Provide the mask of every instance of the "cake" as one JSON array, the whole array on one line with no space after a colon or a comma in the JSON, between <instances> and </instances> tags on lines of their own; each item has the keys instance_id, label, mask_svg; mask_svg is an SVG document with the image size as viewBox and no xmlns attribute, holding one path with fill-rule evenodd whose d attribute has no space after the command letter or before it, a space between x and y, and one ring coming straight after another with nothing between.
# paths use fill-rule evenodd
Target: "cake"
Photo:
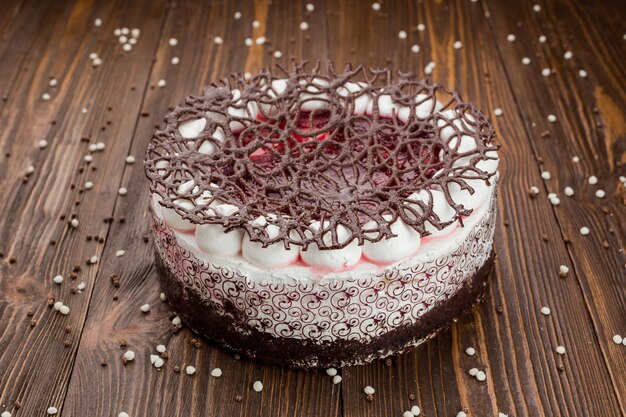
<instances>
[{"instance_id":1,"label":"cake","mask_svg":"<svg viewBox=\"0 0 626 417\"><path fill-rule=\"evenodd\" d=\"M304 369L362 364L407 350L442 332L481 300L494 263L493 240L497 203L498 156L494 130L488 119L472 104L463 101L458 93L409 73L346 66L341 72L329 66L294 64L292 69L265 69L253 76L236 74L206 87L200 95L191 95L165 117L163 127L155 132L146 151L145 168L149 183L156 266L163 292L183 324L226 349L269 363Z\"/></svg>"}]
</instances>

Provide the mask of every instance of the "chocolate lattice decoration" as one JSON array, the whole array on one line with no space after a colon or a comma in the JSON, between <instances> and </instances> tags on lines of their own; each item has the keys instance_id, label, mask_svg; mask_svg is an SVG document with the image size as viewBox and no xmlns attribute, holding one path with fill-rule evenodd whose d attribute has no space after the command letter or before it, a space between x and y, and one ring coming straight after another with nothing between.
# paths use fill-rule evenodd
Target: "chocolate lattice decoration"
<instances>
[{"instance_id":1,"label":"chocolate lattice decoration","mask_svg":"<svg viewBox=\"0 0 626 417\"><path fill-rule=\"evenodd\" d=\"M475 192L466 180L480 179L488 183L493 174L477 168L477 162L495 158L486 152L496 150L494 129L488 119L472 104L463 102L458 94L430 81L417 79L415 74L348 66L339 74L331 64L324 72L319 64L308 72L304 64L295 64L290 72L279 67L282 78L267 69L252 77L236 74L206 88L201 96L192 95L165 117L165 128L155 132L147 151L145 167L152 191L162 198L160 203L195 224L221 224L228 230L243 228L251 239L266 246L278 242L306 247L313 243L324 249L342 248L355 239L362 245L366 240L374 242L394 236L389 226L399 218L424 236L429 234L423 225L427 221L440 230L472 212L451 198L448 186L455 182L461 189ZM431 189L439 189L455 212L454 218L444 222L434 213ZM192 138L182 136L178 127L201 118L207 120L200 134ZM457 150L463 134L475 139L476 147L467 153ZM369 114L355 114L366 97L372 97ZM221 202L236 206L238 210L225 212L211 208ZM418 201L410 195L424 189L430 197ZM339 239L337 225L347 228L349 239ZM455 140L444 141L440 135L445 127ZM263 225L267 223L277 226L271 235ZM360 88L345 88L347 82L359 83ZM382 105L390 100L393 104L393 111ZM310 227L316 220L322 227Z\"/></svg>"}]
</instances>

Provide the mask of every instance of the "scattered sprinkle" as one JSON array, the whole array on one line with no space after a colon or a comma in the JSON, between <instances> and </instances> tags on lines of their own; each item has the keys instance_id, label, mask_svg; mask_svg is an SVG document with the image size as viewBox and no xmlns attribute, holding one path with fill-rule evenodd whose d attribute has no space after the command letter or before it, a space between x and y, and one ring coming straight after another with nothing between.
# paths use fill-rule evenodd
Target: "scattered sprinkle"
<instances>
[{"instance_id":1,"label":"scattered sprinkle","mask_svg":"<svg viewBox=\"0 0 626 417\"><path fill-rule=\"evenodd\" d=\"M164 353L166 350L166 346L162 344L160 344L156 346L156 351L160 353Z\"/></svg>"},{"instance_id":2,"label":"scattered sprinkle","mask_svg":"<svg viewBox=\"0 0 626 417\"><path fill-rule=\"evenodd\" d=\"M119 188L118 193L118 194L122 196L126 195L128 191L127 190L126 188L123 187Z\"/></svg>"},{"instance_id":3,"label":"scattered sprinkle","mask_svg":"<svg viewBox=\"0 0 626 417\"><path fill-rule=\"evenodd\" d=\"M376 2L373 2L371 6L373 11L378 11L382 8L381 7L380 3Z\"/></svg>"},{"instance_id":4,"label":"scattered sprinkle","mask_svg":"<svg viewBox=\"0 0 626 417\"><path fill-rule=\"evenodd\" d=\"M430 61L426 66L424 70L425 74L429 75L432 74L433 71L435 67L435 63L432 61Z\"/></svg>"},{"instance_id":5,"label":"scattered sprinkle","mask_svg":"<svg viewBox=\"0 0 626 417\"><path fill-rule=\"evenodd\" d=\"M586 78L588 74L586 70L581 69L580 71L579 69L579 76L582 78Z\"/></svg>"},{"instance_id":6,"label":"scattered sprinkle","mask_svg":"<svg viewBox=\"0 0 626 417\"><path fill-rule=\"evenodd\" d=\"M98 257L94 255L95 256L92 256L89 260L90 264L94 264L98 262Z\"/></svg>"},{"instance_id":7,"label":"scattered sprinkle","mask_svg":"<svg viewBox=\"0 0 626 417\"><path fill-rule=\"evenodd\" d=\"M123 51L128 52L130 52L132 49L132 45L129 43L127 43L122 46Z\"/></svg>"},{"instance_id":8,"label":"scattered sprinkle","mask_svg":"<svg viewBox=\"0 0 626 417\"><path fill-rule=\"evenodd\" d=\"M551 314L551 309L549 307L545 306L543 306L540 311L543 315L547 316Z\"/></svg>"},{"instance_id":9,"label":"scattered sprinkle","mask_svg":"<svg viewBox=\"0 0 626 417\"><path fill-rule=\"evenodd\" d=\"M50 94L47 93L43 93L41 97L43 101L49 101L51 98Z\"/></svg>"},{"instance_id":10,"label":"scattered sprinkle","mask_svg":"<svg viewBox=\"0 0 626 417\"><path fill-rule=\"evenodd\" d=\"M58 275L54 277L53 278L53 282L56 284L60 284L62 283L64 279L62 275Z\"/></svg>"},{"instance_id":11,"label":"scattered sprinkle","mask_svg":"<svg viewBox=\"0 0 626 417\"><path fill-rule=\"evenodd\" d=\"M259 36L255 41L256 44L258 45L262 45L266 42L266 38L263 36Z\"/></svg>"},{"instance_id":12,"label":"scattered sprinkle","mask_svg":"<svg viewBox=\"0 0 626 417\"><path fill-rule=\"evenodd\" d=\"M87 181L86 183L85 181L84 188L88 190L93 188L94 185L92 181Z\"/></svg>"},{"instance_id":13,"label":"scattered sprinkle","mask_svg":"<svg viewBox=\"0 0 626 417\"><path fill-rule=\"evenodd\" d=\"M131 164L135 163L136 160L134 156L130 155L125 158L126 163Z\"/></svg>"},{"instance_id":14,"label":"scattered sprinkle","mask_svg":"<svg viewBox=\"0 0 626 417\"><path fill-rule=\"evenodd\" d=\"M172 323L173 325L177 325L181 324L181 320L180 317L177 316L172 319Z\"/></svg>"},{"instance_id":15,"label":"scattered sprinkle","mask_svg":"<svg viewBox=\"0 0 626 417\"><path fill-rule=\"evenodd\" d=\"M120 257L124 255L127 252L124 250L120 250L116 251L115 255L116 257Z\"/></svg>"},{"instance_id":16,"label":"scattered sprinkle","mask_svg":"<svg viewBox=\"0 0 626 417\"><path fill-rule=\"evenodd\" d=\"M460 41L455 41L453 45L453 48L456 50L458 50L462 48L462 42Z\"/></svg>"},{"instance_id":17,"label":"scattered sprinkle","mask_svg":"<svg viewBox=\"0 0 626 417\"><path fill-rule=\"evenodd\" d=\"M56 407L49 407L47 410L47 414L52 415L58 414L57 413L58 411Z\"/></svg>"},{"instance_id":18,"label":"scattered sprinkle","mask_svg":"<svg viewBox=\"0 0 626 417\"><path fill-rule=\"evenodd\" d=\"M584 236L588 235L590 232L589 228L585 226L584 226L580 228L580 234Z\"/></svg>"},{"instance_id":19,"label":"scattered sprinkle","mask_svg":"<svg viewBox=\"0 0 626 417\"><path fill-rule=\"evenodd\" d=\"M543 35L539 36L539 39L538 39L540 43L544 43L548 40L547 39L545 35Z\"/></svg>"},{"instance_id":20,"label":"scattered sprinkle","mask_svg":"<svg viewBox=\"0 0 626 417\"><path fill-rule=\"evenodd\" d=\"M542 73L541 71L542 76L547 77L551 75L551 69L549 68L546 68L542 69Z\"/></svg>"},{"instance_id":21,"label":"scattered sprinkle","mask_svg":"<svg viewBox=\"0 0 626 417\"><path fill-rule=\"evenodd\" d=\"M556 351L556 353L560 355L564 355L566 353L566 349L562 346L557 346Z\"/></svg>"},{"instance_id":22,"label":"scattered sprinkle","mask_svg":"<svg viewBox=\"0 0 626 417\"><path fill-rule=\"evenodd\" d=\"M251 38L246 38L244 42L246 46L252 46L254 42L253 41Z\"/></svg>"},{"instance_id":23,"label":"scattered sprinkle","mask_svg":"<svg viewBox=\"0 0 626 417\"><path fill-rule=\"evenodd\" d=\"M420 46L416 44L415 44L411 46L411 52L416 54L420 52Z\"/></svg>"},{"instance_id":24,"label":"scattered sprinkle","mask_svg":"<svg viewBox=\"0 0 626 417\"><path fill-rule=\"evenodd\" d=\"M171 58L171 64L174 65L178 65L180 61L179 57L175 57L177 56Z\"/></svg>"},{"instance_id":25,"label":"scattered sprinkle","mask_svg":"<svg viewBox=\"0 0 626 417\"><path fill-rule=\"evenodd\" d=\"M70 221L70 225L74 228L77 228L79 224L79 223L78 219L75 218Z\"/></svg>"},{"instance_id":26,"label":"scattered sprinkle","mask_svg":"<svg viewBox=\"0 0 626 417\"><path fill-rule=\"evenodd\" d=\"M402 30L398 32L398 38L403 40L407 38L407 36L408 36L406 31Z\"/></svg>"},{"instance_id":27,"label":"scattered sprinkle","mask_svg":"<svg viewBox=\"0 0 626 417\"><path fill-rule=\"evenodd\" d=\"M170 38L168 42L170 46L176 46L178 44L178 40L175 38Z\"/></svg>"},{"instance_id":28,"label":"scattered sprinkle","mask_svg":"<svg viewBox=\"0 0 626 417\"><path fill-rule=\"evenodd\" d=\"M476 375L476 379L481 382L485 381L486 380L486 376L485 372L481 371L477 371L479 372Z\"/></svg>"},{"instance_id":29,"label":"scattered sprinkle","mask_svg":"<svg viewBox=\"0 0 626 417\"><path fill-rule=\"evenodd\" d=\"M160 88L162 88L166 86L166 80L162 79L160 79L159 81L158 79L157 86Z\"/></svg>"},{"instance_id":30,"label":"scattered sprinkle","mask_svg":"<svg viewBox=\"0 0 626 417\"><path fill-rule=\"evenodd\" d=\"M43 149L47 147L48 146L48 142L45 140L40 140L38 143L38 147L41 149Z\"/></svg>"},{"instance_id":31,"label":"scattered sprinkle","mask_svg":"<svg viewBox=\"0 0 626 417\"><path fill-rule=\"evenodd\" d=\"M533 4L533 11L536 12L540 12L541 10L541 6L539 4L535 4L534 6Z\"/></svg>"},{"instance_id":32,"label":"scattered sprinkle","mask_svg":"<svg viewBox=\"0 0 626 417\"><path fill-rule=\"evenodd\" d=\"M96 18L94 21L94 25L97 27L100 27L102 24L102 20L100 18Z\"/></svg>"},{"instance_id":33,"label":"scattered sprinkle","mask_svg":"<svg viewBox=\"0 0 626 417\"><path fill-rule=\"evenodd\" d=\"M516 36L513 34L508 34L506 39L507 39L508 42L514 42L516 40Z\"/></svg>"},{"instance_id":34,"label":"scattered sprinkle","mask_svg":"<svg viewBox=\"0 0 626 417\"><path fill-rule=\"evenodd\" d=\"M342 377L338 375L337 375L333 377L333 384L338 384L342 381Z\"/></svg>"},{"instance_id":35,"label":"scattered sprinkle","mask_svg":"<svg viewBox=\"0 0 626 417\"><path fill-rule=\"evenodd\" d=\"M574 191L572 187L568 186L567 185L564 189L564 194L569 197L573 196L574 195Z\"/></svg>"},{"instance_id":36,"label":"scattered sprinkle","mask_svg":"<svg viewBox=\"0 0 626 417\"><path fill-rule=\"evenodd\" d=\"M615 334L612 338L613 342L616 344L621 344L623 342L623 338L619 334Z\"/></svg>"},{"instance_id":37,"label":"scattered sprinkle","mask_svg":"<svg viewBox=\"0 0 626 417\"><path fill-rule=\"evenodd\" d=\"M594 185L598 183L598 178L594 175L593 175L588 178L588 182L590 185Z\"/></svg>"},{"instance_id":38,"label":"scattered sprinkle","mask_svg":"<svg viewBox=\"0 0 626 417\"><path fill-rule=\"evenodd\" d=\"M135 359L135 355L134 351L130 350L128 350L124 353L123 357L127 362L132 361Z\"/></svg>"},{"instance_id":39,"label":"scattered sprinkle","mask_svg":"<svg viewBox=\"0 0 626 417\"><path fill-rule=\"evenodd\" d=\"M471 347L469 347L465 349L465 353L470 356L474 356L476 353L476 352L475 348Z\"/></svg>"},{"instance_id":40,"label":"scattered sprinkle","mask_svg":"<svg viewBox=\"0 0 626 417\"><path fill-rule=\"evenodd\" d=\"M572 162L577 163L581 160L580 159L578 156L573 156L572 158Z\"/></svg>"},{"instance_id":41,"label":"scattered sprinkle","mask_svg":"<svg viewBox=\"0 0 626 417\"><path fill-rule=\"evenodd\" d=\"M282 56L283 55L281 51L277 50L275 51L274 51L273 55L276 59L280 59Z\"/></svg>"},{"instance_id":42,"label":"scattered sprinkle","mask_svg":"<svg viewBox=\"0 0 626 417\"><path fill-rule=\"evenodd\" d=\"M90 155L85 155L83 159L84 159L85 162L91 162L93 159L94 158Z\"/></svg>"},{"instance_id":43,"label":"scattered sprinkle","mask_svg":"<svg viewBox=\"0 0 626 417\"><path fill-rule=\"evenodd\" d=\"M133 28L130 33L133 38L138 38L140 35L140 29L136 28Z\"/></svg>"},{"instance_id":44,"label":"scattered sprinkle","mask_svg":"<svg viewBox=\"0 0 626 417\"><path fill-rule=\"evenodd\" d=\"M563 277L562 278L566 277L569 272L569 268L565 265L560 265L559 268L559 276Z\"/></svg>"},{"instance_id":45,"label":"scattered sprinkle","mask_svg":"<svg viewBox=\"0 0 626 417\"><path fill-rule=\"evenodd\" d=\"M535 196L539 194L540 191L538 187L534 186L531 186L529 189L529 193L531 196Z\"/></svg>"},{"instance_id":46,"label":"scattered sprinkle","mask_svg":"<svg viewBox=\"0 0 626 417\"><path fill-rule=\"evenodd\" d=\"M252 23L252 27L255 28L259 28L260 26L260 22L258 20L254 20Z\"/></svg>"},{"instance_id":47,"label":"scattered sprinkle","mask_svg":"<svg viewBox=\"0 0 626 417\"><path fill-rule=\"evenodd\" d=\"M259 382L258 380L254 382L252 387L255 392L261 392L263 389L263 385L260 380Z\"/></svg>"},{"instance_id":48,"label":"scattered sprinkle","mask_svg":"<svg viewBox=\"0 0 626 417\"><path fill-rule=\"evenodd\" d=\"M166 297L165 293L161 292L160 295L160 300L164 302L166 301Z\"/></svg>"},{"instance_id":49,"label":"scattered sprinkle","mask_svg":"<svg viewBox=\"0 0 626 417\"><path fill-rule=\"evenodd\" d=\"M541 174L541 178L545 180L549 180L551 177L551 175L549 171L543 171Z\"/></svg>"},{"instance_id":50,"label":"scattered sprinkle","mask_svg":"<svg viewBox=\"0 0 626 417\"><path fill-rule=\"evenodd\" d=\"M619 176L618 178L619 180L622 184L626 184L626 176Z\"/></svg>"},{"instance_id":51,"label":"scattered sprinkle","mask_svg":"<svg viewBox=\"0 0 626 417\"><path fill-rule=\"evenodd\" d=\"M573 53L570 51L566 51L564 54L564 59L568 60L572 58L573 57Z\"/></svg>"},{"instance_id":52,"label":"scattered sprinkle","mask_svg":"<svg viewBox=\"0 0 626 417\"><path fill-rule=\"evenodd\" d=\"M224 44L223 43L223 38L219 36L215 36L214 39L214 43L218 45Z\"/></svg>"},{"instance_id":53,"label":"scattered sprinkle","mask_svg":"<svg viewBox=\"0 0 626 417\"><path fill-rule=\"evenodd\" d=\"M555 123L557 121L557 117L555 115L551 114L550 113L547 117L548 121L552 123Z\"/></svg>"},{"instance_id":54,"label":"scattered sprinkle","mask_svg":"<svg viewBox=\"0 0 626 417\"><path fill-rule=\"evenodd\" d=\"M49 86L51 87L55 87L58 83L57 79L53 78L52 77L49 81Z\"/></svg>"},{"instance_id":55,"label":"scattered sprinkle","mask_svg":"<svg viewBox=\"0 0 626 417\"><path fill-rule=\"evenodd\" d=\"M102 60L98 57L97 56L94 60L93 58L92 65L95 66L100 66L102 64Z\"/></svg>"},{"instance_id":56,"label":"scattered sprinkle","mask_svg":"<svg viewBox=\"0 0 626 417\"><path fill-rule=\"evenodd\" d=\"M242 16L242 13L240 11L236 11L234 14L234 18L235 20L239 20Z\"/></svg>"},{"instance_id":57,"label":"scattered sprinkle","mask_svg":"<svg viewBox=\"0 0 626 417\"><path fill-rule=\"evenodd\" d=\"M81 291L85 289L86 288L86 284L83 282L81 282L77 287L78 290Z\"/></svg>"},{"instance_id":58,"label":"scattered sprinkle","mask_svg":"<svg viewBox=\"0 0 626 417\"><path fill-rule=\"evenodd\" d=\"M315 6L311 3L307 3L306 6L305 5L307 11L312 12L315 10Z\"/></svg>"},{"instance_id":59,"label":"scattered sprinkle","mask_svg":"<svg viewBox=\"0 0 626 417\"><path fill-rule=\"evenodd\" d=\"M57 311L61 310L60 309L63 305L64 304L60 301L56 301L53 306L53 308Z\"/></svg>"},{"instance_id":60,"label":"scattered sprinkle","mask_svg":"<svg viewBox=\"0 0 626 417\"><path fill-rule=\"evenodd\" d=\"M598 198L604 198L606 196L606 192L604 191L605 190L599 189L595 192L595 196Z\"/></svg>"},{"instance_id":61,"label":"scattered sprinkle","mask_svg":"<svg viewBox=\"0 0 626 417\"><path fill-rule=\"evenodd\" d=\"M153 364L156 368L161 368L164 364L165 363L163 359L159 357L157 357Z\"/></svg>"},{"instance_id":62,"label":"scattered sprinkle","mask_svg":"<svg viewBox=\"0 0 626 417\"><path fill-rule=\"evenodd\" d=\"M332 376L333 376L337 375L337 371L338 372L336 368L328 368L326 371L327 375Z\"/></svg>"},{"instance_id":63,"label":"scattered sprinkle","mask_svg":"<svg viewBox=\"0 0 626 417\"><path fill-rule=\"evenodd\" d=\"M150 305L147 303L141 306L140 307L140 311L144 313L146 313L150 311Z\"/></svg>"},{"instance_id":64,"label":"scattered sprinkle","mask_svg":"<svg viewBox=\"0 0 626 417\"><path fill-rule=\"evenodd\" d=\"M423 23L419 23L417 26L417 30L421 32L425 30L425 25Z\"/></svg>"},{"instance_id":65,"label":"scattered sprinkle","mask_svg":"<svg viewBox=\"0 0 626 417\"><path fill-rule=\"evenodd\" d=\"M522 58L522 63L525 65L529 65L531 63L531 59L527 57L523 57L525 58Z\"/></svg>"},{"instance_id":66,"label":"scattered sprinkle","mask_svg":"<svg viewBox=\"0 0 626 417\"><path fill-rule=\"evenodd\" d=\"M406 411L403 413L403 417L413 417L413 413L410 411Z\"/></svg>"},{"instance_id":67,"label":"scattered sprinkle","mask_svg":"<svg viewBox=\"0 0 626 417\"><path fill-rule=\"evenodd\" d=\"M495 108L494 111L494 115L498 117L501 116L502 116L503 112L504 111L500 108Z\"/></svg>"},{"instance_id":68,"label":"scattered sprinkle","mask_svg":"<svg viewBox=\"0 0 626 417\"><path fill-rule=\"evenodd\" d=\"M9 411L6 411L2 412L2 414L0 414L0 417L11 417L11 413Z\"/></svg>"},{"instance_id":69,"label":"scattered sprinkle","mask_svg":"<svg viewBox=\"0 0 626 417\"><path fill-rule=\"evenodd\" d=\"M467 417L467 413L466 413L463 411L459 411L456 416L457 417Z\"/></svg>"},{"instance_id":70,"label":"scattered sprinkle","mask_svg":"<svg viewBox=\"0 0 626 417\"><path fill-rule=\"evenodd\" d=\"M470 376L476 376L478 372L478 369L476 368L471 368L468 372Z\"/></svg>"},{"instance_id":71,"label":"scattered sprinkle","mask_svg":"<svg viewBox=\"0 0 626 417\"><path fill-rule=\"evenodd\" d=\"M411 412L415 417L419 416L421 412L420 408L416 405L411 408Z\"/></svg>"},{"instance_id":72,"label":"scattered sprinkle","mask_svg":"<svg viewBox=\"0 0 626 417\"><path fill-rule=\"evenodd\" d=\"M27 167L26 172L25 170L26 175L30 175L34 173L35 171L35 167L33 165L29 165L31 166Z\"/></svg>"},{"instance_id":73,"label":"scattered sprinkle","mask_svg":"<svg viewBox=\"0 0 626 417\"><path fill-rule=\"evenodd\" d=\"M118 415L118 417L129 417L128 413L124 412L120 412Z\"/></svg>"},{"instance_id":74,"label":"scattered sprinkle","mask_svg":"<svg viewBox=\"0 0 626 417\"><path fill-rule=\"evenodd\" d=\"M309 29L309 24L305 21L304 21L300 23L299 27L301 31L305 31Z\"/></svg>"},{"instance_id":75,"label":"scattered sprinkle","mask_svg":"<svg viewBox=\"0 0 626 417\"><path fill-rule=\"evenodd\" d=\"M222 376L222 370L220 368L216 368L211 371L211 376L218 378Z\"/></svg>"},{"instance_id":76,"label":"scattered sprinkle","mask_svg":"<svg viewBox=\"0 0 626 417\"><path fill-rule=\"evenodd\" d=\"M192 375L195 374L196 370L194 366L188 365L185 370L188 375Z\"/></svg>"},{"instance_id":77,"label":"scattered sprinkle","mask_svg":"<svg viewBox=\"0 0 626 417\"><path fill-rule=\"evenodd\" d=\"M373 387L369 386L365 386L364 389L364 393L368 395L373 395L375 393L375 389Z\"/></svg>"},{"instance_id":78,"label":"scattered sprinkle","mask_svg":"<svg viewBox=\"0 0 626 417\"><path fill-rule=\"evenodd\" d=\"M59 312L64 315L68 315L70 311L70 309L67 305L63 305L59 308Z\"/></svg>"}]
</instances>

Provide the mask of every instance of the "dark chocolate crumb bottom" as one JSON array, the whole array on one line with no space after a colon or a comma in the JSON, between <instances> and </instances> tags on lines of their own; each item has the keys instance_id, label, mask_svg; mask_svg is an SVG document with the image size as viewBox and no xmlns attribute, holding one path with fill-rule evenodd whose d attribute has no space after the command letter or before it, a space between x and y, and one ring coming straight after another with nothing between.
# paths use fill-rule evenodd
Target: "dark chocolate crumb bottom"
<instances>
[{"instance_id":1,"label":"dark chocolate crumb bottom","mask_svg":"<svg viewBox=\"0 0 626 417\"><path fill-rule=\"evenodd\" d=\"M338 367L363 364L398 353L403 353L449 328L454 321L469 313L472 307L483 299L489 275L493 268L495 256L494 251L475 275L466 281L449 299L439 303L421 317L417 323L400 327L366 342L343 340L320 344L306 340L276 337L250 328L245 335L234 329L242 327L242 314L232 305L226 307L228 315L217 314L210 303L203 302L196 292L189 288L181 285L179 280L169 271L157 254L155 258L162 289L172 307L188 327L224 348L266 363L300 369Z\"/></svg>"}]
</instances>

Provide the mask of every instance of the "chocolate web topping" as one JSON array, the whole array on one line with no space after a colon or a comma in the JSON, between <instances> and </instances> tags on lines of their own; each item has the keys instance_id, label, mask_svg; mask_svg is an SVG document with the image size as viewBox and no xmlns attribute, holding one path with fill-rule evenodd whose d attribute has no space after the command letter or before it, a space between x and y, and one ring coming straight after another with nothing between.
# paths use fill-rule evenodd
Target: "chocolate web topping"
<instances>
[{"instance_id":1,"label":"chocolate web topping","mask_svg":"<svg viewBox=\"0 0 626 417\"><path fill-rule=\"evenodd\" d=\"M365 240L374 242L394 236L389 226L399 218L423 236L430 234L424 227L425 221L441 229L472 212L452 199L448 187L452 182L473 194L468 179L489 181L494 174L477 169L477 162L493 159L495 132L489 120L472 104L464 102L458 94L428 80L419 80L414 74L347 66L340 74L330 63L324 71L319 64L309 71L304 64L294 64L290 72L278 66L277 75L267 68L250 78L235 74L205 88L201 96L192 95L165 117L165 128L155 132L147 150L145 167L152 191L161 198L160 204L196 224L221 224L229 231L240 227L252 240L267 245L281 241L285 246L317 244L322 249L342 248L355 239L362 245ZM431 189L441 190L456 215L444 223L434 211ZM205 128L195 138L183 137L180 128L193 123ZM475 139L476 147L467 153L458 149L463 134ZM372 98L368 114L363 114L363 101ZM442 141L441 133L444 128L455 140ZM339 239L338 226L348 232L349 239ZM380 106L386 101L394 104L391 113L383 113L390 107ZM414 193L423 189L427 196L418 200Z\"/></svg>"}]
</instances>

